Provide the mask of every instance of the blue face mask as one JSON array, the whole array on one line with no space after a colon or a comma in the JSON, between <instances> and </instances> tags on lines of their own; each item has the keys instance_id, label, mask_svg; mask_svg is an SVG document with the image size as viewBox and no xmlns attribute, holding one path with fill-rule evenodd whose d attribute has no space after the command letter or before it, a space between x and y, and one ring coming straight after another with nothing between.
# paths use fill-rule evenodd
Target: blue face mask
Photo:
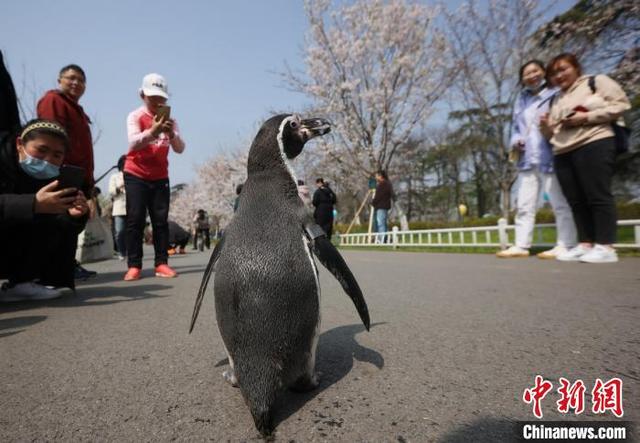
<instances>
[{"instance_id":1,"label":"blue face mask","mask_svg":"<svg viewBox=\"0 0 640 443\"><path fill-rule=\"evenodd\" d=\"M50 179L59 175L59 167L44 160L32 157L25 153L26 158L20 162L20 166L25 173L34 178L39 179Z\"/></svg>"}]
</instances>

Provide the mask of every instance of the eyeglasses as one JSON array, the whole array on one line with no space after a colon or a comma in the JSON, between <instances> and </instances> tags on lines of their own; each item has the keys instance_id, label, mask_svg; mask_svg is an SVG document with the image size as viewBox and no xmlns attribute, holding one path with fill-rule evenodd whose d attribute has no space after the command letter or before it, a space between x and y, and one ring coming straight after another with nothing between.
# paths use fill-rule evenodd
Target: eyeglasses
<instances>
[{"instance_id":1,"label":"eyeglasses","mask_svg":"<svg viewBox=\"0 0 640 443\"><path fill-rule=\"evenodd\" d=\"M83 78L78 76L61 76L61 78L69 81L70 82L76 82L81 84L85 84L86 82L87 81Z\"/></svg>"}]
</instances>

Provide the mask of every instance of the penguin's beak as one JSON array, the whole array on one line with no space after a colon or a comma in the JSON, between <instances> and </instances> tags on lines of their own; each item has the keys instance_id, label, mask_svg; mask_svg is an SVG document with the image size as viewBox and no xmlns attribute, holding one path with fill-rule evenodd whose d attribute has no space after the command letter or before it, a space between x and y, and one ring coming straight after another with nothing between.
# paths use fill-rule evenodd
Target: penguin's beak
<instances>
[{"instance_id":1,"label":"penguin's beak","mask_svg":"<svg viewBox=\"0 0 640 443\"><path fill-rule=\"evenodd\" d=\"M309 140L315 137L324 135L330 132L331 128L331 123L327 120L320 118L314 118L310 119L305 119L300 122L300 133L302 134L305 141Z\"/></svg>"}]
</instances>

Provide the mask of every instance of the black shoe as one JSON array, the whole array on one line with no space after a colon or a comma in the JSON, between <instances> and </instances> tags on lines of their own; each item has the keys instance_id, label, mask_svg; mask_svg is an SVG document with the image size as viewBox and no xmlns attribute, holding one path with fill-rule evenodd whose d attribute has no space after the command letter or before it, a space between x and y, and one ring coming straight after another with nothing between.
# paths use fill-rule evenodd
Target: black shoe
<instances>
[{"instance_id":1,"label":"black shoe","mask_svg":"<svg viewBox=\"0 0 640 443\"><path fill-rule=\"evenodd\" d=\"M77 264L76 265L74 272L74 279L77 280L87 280L87 279L95 277L98 273L95 271L90 271L84 268L81 265Z\"/></svg>"}]
</instances>

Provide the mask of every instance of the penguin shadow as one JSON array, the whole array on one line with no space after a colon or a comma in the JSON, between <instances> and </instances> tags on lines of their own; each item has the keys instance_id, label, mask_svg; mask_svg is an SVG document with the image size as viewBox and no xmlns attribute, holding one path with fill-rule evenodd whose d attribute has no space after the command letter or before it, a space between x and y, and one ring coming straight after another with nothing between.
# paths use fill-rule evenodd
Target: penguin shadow
<instances>
[{"instance_id":1,"label":"penguin shadow","mask_svg":"<svg viewBox=\"0 0 640 443\"><path fill-rule=\"evenodd\" d=\"M360 345L355 339L356 335L366 330L362 324L342 326L324 332L319 336L316 358L316 371L319 375L320 381L319 386L314 390L302 393L286 390L281 393L277 401L274 422L275 427L302 408L305 404L349 374L353 366L354 359L374 365L379 369L384 368L384 357L378 352ZM230 364L228 358L223 358L213 366L220 367ZM370 325L371 329L377 326L385 324L387 322L379 322Z\"/></svg>"},{"instance_id":2,"label":"penguin shadow","mask_svg":"<svg viewBox=\"0 0 640 443\"><path fill-rule=\"evenodd\" d=\"M437 440L438 443L460 443L475 442L479 443L506 442L511 442L520 441L517 423L508 419L500 418L485 417L480 418L469 424L465 424L450 431L442 437Z\"/></svg>"},{"instance_id":3,"label":"penguin shadow","mask_svg":"<svg viewBox=\"0 0 640 443\"><path fill-rule=\"evenodd\" d=\"M384 357L378 352L360 345L355 338L357 334L366 331L362 324L353 324L334 328L321 334L319 338L316 356L316 371L321 379L318 387L310 392L302 393L293 392L289 390L284 391L280 396L277 403L275 421L276 426L287 419L314 398L349 374L353 368L354 360L371 364L381 370L384 366ZM371 329L377 326L385 324L385 322L371 323Z\"/></svg>"},{"instance_id":4,"label":"penguin shadow","mask_svg":"<svg viewBox=\"0 0 640 443\"><path fill-rule=\"evenodd\" d=\"M24 331L27 327L43 321L48 317L44 316L38 315L40 316L26 316L0 319L0 338L6 337L17 334Z\"/></svg>"}]
</instances>

